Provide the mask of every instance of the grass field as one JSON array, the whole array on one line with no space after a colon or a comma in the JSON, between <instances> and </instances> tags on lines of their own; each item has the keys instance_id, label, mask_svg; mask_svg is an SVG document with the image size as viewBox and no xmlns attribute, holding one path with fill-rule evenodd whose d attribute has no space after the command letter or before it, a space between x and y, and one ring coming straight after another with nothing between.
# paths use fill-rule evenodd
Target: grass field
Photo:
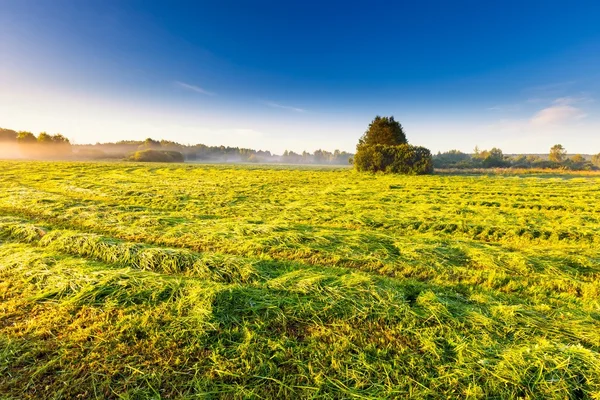
<instances>
[{"instance_id":1,"label":"grass field","mask_svg":"<svg viewBox=\"0 0 600 400\"><path fill-rule=\"evenodd\" d=\"M375 176L344 169L102 163L0 162L0 398L399 398L600 398L600 175L485 175Z\"/></svg>"}]
</instances>

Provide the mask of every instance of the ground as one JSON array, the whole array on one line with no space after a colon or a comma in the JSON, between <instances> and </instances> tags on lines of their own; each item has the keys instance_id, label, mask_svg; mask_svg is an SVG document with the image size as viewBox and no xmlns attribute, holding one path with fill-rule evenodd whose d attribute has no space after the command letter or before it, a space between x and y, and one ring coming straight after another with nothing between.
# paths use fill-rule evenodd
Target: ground
<instances>
[{"instance_id":1,"label":"ground","mask_svg":"<svg viewBox=\"0 0 600 400\"><path fill-rule=\"evenodd\" d=\"M273 166L157 165L122 163L58 163L0 161L0 398L401 398L600 398L600 174L496 174L401 176L360 174L346 168L290 168Z\"/></svg>"}]
</instances>

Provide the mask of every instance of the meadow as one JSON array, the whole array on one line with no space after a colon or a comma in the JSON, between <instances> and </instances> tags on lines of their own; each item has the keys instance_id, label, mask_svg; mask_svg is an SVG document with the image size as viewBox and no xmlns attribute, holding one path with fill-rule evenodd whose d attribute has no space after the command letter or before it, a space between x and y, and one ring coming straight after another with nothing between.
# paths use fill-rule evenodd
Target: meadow
<instances>
[{"instance_id":1,"label":"meadow","mask_svg":"<svg viewBox=\"0 0 600 400\"><path fill-rule=\"evenodd\" d=\"M310 168L270 166L0 161L0 399L119 398L123 399L228 398L511 398L600 399L600 174L484 173L413 176L361 174L347 168Z\"/></svg>"}]
</instances>

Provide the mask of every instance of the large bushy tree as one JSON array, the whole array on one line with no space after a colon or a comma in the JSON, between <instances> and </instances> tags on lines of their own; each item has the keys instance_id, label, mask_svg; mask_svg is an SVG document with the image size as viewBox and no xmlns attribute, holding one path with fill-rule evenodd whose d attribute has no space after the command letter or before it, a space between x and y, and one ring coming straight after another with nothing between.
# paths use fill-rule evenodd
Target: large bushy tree
<instances>
[{"instance_id":1,"label":"large bushy tree","mask_svg":"<svg viewBox=\"0 0 600 400\"><path fill-rule=\"evenodd\" d=\"M383 117L377 116L371 123L368 129L360 139L357 148L357 152L353 160L355 168L360 171L414 174L427 174L433 171L432 155L428 149L421 147L409 145L403 129L399 122L395 121L393 117Z\"/></svg>"}]
</instances>

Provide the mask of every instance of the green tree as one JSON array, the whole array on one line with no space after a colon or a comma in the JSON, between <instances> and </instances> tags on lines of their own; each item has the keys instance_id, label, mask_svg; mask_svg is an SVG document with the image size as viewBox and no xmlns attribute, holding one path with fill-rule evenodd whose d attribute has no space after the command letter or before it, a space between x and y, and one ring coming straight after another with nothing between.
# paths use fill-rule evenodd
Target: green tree
<instances>
[{"instance_id":1,"label":"green tree","mask_svg":"<svg viewBox=\"0 0 600 400\"><path fill-rule=\"evenodd\" d=\"M565 148L561 145L559 144L555 144L550 150L549 159L554 162L560 163L564 161L565 161L567 152Z\"/></svg>"},{"instance_id":2,"label":"green tree","mask_svg":"<svg viewBox=\"0 0 600 400\"><path fill-rule=\"evenodd\" d=\"M13 130L10 129L0 128L0 142L12 142L16 141L17 136L17 132Z\"/></svg>"},{"instance_id":3,"label":"green tree","mask_svg":"<svg viewBox=\"0 0 600 400\"><path fill-rule=\"evenodd\" d=\"M459 167L472 166L472 162L470 164L471 156L462 152L458 150L451 150L443 153L439 152L433 158L434 166L437 168L454 168Z\"/></svg>"},{"instance_id":4,"label":"green tree","mask_svg":"<svg viewBox=\"0 0 600 400\"><path fill-rule=\"evenodd\" d=\"M55 144L66 145L70 145L70 143L69 139L68 139L61 134L54 134L56 135L52 135L52 142Z\"/></svg>"},{"instance_id":5,"label":"green tree","mask_svg":"<svg viewBox=\"0 0 600 400\"><path fill-rule=\"evenodd\" d=\"M161 148L161 142L150 138L148 138L137 148L140 150L157 149Z\"/></svg>"},{"instance_id":6,"label":"green tree","mask_svg":"<svg viewBox=\"0 0 600 400\"><path fill-rule=\"evenodd\" d=\"M404 130L399 122L395 121L394 117L386 117L376 116L374 120L370 123L368 130L365 133L359 140L359 146L364 145L376 145L378 144L392 146L403 144L408 144L408 142Z\"/></svg>"},{"instance_id":7,"label":"green tree","mask_svg":"<svg viewBox=\"0 0 600 400\"><path fill-rule=\"evenodd\" d=\"M32 133L27 131L19 131L17 134L17 142L21 144L30 144L38 142L36 136Z\"/></svg>"},{"instance_id":8,"label":"green tree","mask_svg":"<svg viewBox=\"0 0 600 400\"><path fill-rule=\"evenodd\" d=\"M49 144L53 143L53 139L51 135L50 135L45 132L41 132L38 136L37 138L37 142L40 143L45 144Z\"/></svg>"},{"instance_id":9,"label":"green tree","mask_svg":"<svg viewBox=\"0 0 600 400\"><path fill-rule=\"evenodd\" d=\"M353 158L353 164L358 171L362 171L411 174L425 174L433 172L433 164L431 152L427 148L409 145L401 125L391 117L383 117L377 116L371 123L368 129L360 139L357 148L357 152Z\"/></svg>"},{"instance_id":10,"label":"green tree","mask_svg":"<svg viewBox=\"0 0 600 400\"><path fill-rule=\"evenodd\" d=\"M311 154L306 151L303 151L302 154L302 163L308 163L309 161L310 155Z\"/></svg>"},{"instance_id":11,"label":"green tree","mask_svg":"<svg viewBox=\"0 0 600 400\"><path fill-rule=\"evenodd\" d=\"M319 149L314 151L314 163L318 164L322 164L328 161L327 158L327 152L326 152L323 150Z\"/></svg>"},{"instance_id":12,"label":"green tree","mask_svg":"<svg viewBox=\"0 0 600 400\"><path fill-rule=\"evenodd\" d=\"M592 157L591 161L593 165L600 168L600 153L597 154L593 156Z\"/></svg>"},{"instance_id":13,"label":"green tree","mask_svg":"<svg viewBox=\"0 0 600 400\"><path fill-rule=\"evenodd\" d=\"M490 168L499 168L508 166L509 163L505 160L502 150L498 148L492 148L489 152L487 151L482 153L486 153L485 157L482 162L483 167Z\"/></svg>"}]
</instances>

